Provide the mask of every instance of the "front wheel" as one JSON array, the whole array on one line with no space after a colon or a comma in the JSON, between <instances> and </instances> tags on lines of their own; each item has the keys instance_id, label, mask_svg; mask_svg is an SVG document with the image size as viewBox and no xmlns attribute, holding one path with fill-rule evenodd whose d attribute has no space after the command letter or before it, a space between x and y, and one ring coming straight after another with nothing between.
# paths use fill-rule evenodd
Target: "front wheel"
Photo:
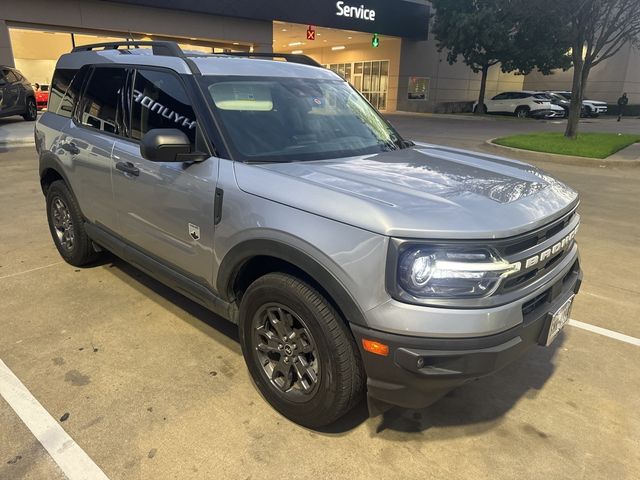
<instances>
[{"instance_id":1,"label":"front wheel","mask_svg":"<svg viewBox=\"0 0 640 480\"><path fill-rule=\"evenodd\" d=\"M243 296L240 308L240 338L243 354L250 373L257 387L269 403L284 416L301 425L316 428L330 424L345 414L361 399L364 388L364 373L354 339L343 321L327 299L307 283L291 275L283 273L270 273L252 283Z\"/></svg>"},{"instance_id":2,"label":"front wheel","mask_svg":"<svg viewBox=\"0 0 640 480\"><path fill-rule=\"evenodd\" d=\"M25 121L35 121L37 118L37 107L36 102L34 98L28 98L26 104L25 109L25 113L22 115Z\"/></svg>"}]
</instances>

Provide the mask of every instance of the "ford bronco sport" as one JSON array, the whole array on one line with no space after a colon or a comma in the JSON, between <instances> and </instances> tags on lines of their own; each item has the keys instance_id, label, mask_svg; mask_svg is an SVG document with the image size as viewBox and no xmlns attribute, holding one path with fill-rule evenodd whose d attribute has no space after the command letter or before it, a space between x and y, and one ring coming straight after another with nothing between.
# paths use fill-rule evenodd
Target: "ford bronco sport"
<instances>
[{"instance_id":1,"label":"ford bronco sport","mask_svg":"<svg viewBox=\"0 0 640 480\"><path fill-rule=\"evenodd\" d=\"M121 42L78 47L60 58L52 81L49 108L35 126L41 180L51 234L61 257L74 266L90 264L105 249L237 325L243 354L257 388L278 412L303 425L317 427L336 421L367 394L371 413L378 413L393 405L414 408L427 406L454 388L505 366L535 344L549 345L565 323L582 279L576 242L578 194L567 186L531 165L495 156L405 140L348 82L304 56L269 54L190 54L171 42Z\"/></svg>"}]
</instances>

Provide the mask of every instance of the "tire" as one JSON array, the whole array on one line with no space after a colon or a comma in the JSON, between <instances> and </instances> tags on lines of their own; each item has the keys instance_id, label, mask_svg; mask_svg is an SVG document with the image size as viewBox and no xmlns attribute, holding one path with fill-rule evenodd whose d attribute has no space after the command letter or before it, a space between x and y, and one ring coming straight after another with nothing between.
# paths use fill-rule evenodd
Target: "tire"
<instances>
[{"instance_id":1,"label":"tire","mask_svg":"<svg viewBox=\"0 0 640 480\"><path fill-rule=\"evenodd\" d=\"M286 273L269 273L252 283L243 295L240 310L240 340L244 357L251 375L260 392L277 411L294 422L310 428L316 428L331 424L350 410L361 400L364 389L364 374L359 354L354 340L347 326L333 307L320 293L304 281Z\"/></svg>"},{"instance_id":2,"label":"tire","mask_svg":"<svg viewBox=\"0 0 640 480\"><path fill-rule=\"evenodd\" d=\"M527 118L529 115L529 111L530 111L528 107L521 106L521 107L516 108L515 113L516 117L521 118Z\"/></svg>"},{"instance_id":3,"label":"tire","mask_svg":"<svg viewBox=\"0 0 640 480\"><path fill-rule=\"evenodd\" d=\"M25 113L22 115L25 121L35 121L37 118L37 107L35 99L31 97L27 99L25 109Z\"/></svg>"},{"instance_id":4,"label":"tire","mask_svg":"<svg viewBox=\"0 0 640 480\"><path fill-rule=\"evenodd\" d=\"M586 107L585 110L585 116L586 118L590 118L593 117L592 109L590 107Z\"/></svg>"},{"instance_id":5,"label":"tire","mask_svg":"<svg viewBox=\"0 0 640 480\"><path fill-rule=\"evenodd\" d=\"M485 104L482 105L482 110L484 114L487 114L487 108ZM473 110L473 113L476 113L478 109L478 105L476 105Z\"/></svg>"},{"instance_id":6,"label":"tire","mask_svg":"<svg viewBox=\"0 0 640 480\"><path fill-rule=\"evenodd\" d=\"M74 197L70 192L64 181L59 180L52 183L47 191L46 198L47 215L50 232L55 245L63 259L68 263L75 266L83 266L96 260L99 255L94 249L91 240L84 229L84 220Z\"/></svg>"}]
</instances>

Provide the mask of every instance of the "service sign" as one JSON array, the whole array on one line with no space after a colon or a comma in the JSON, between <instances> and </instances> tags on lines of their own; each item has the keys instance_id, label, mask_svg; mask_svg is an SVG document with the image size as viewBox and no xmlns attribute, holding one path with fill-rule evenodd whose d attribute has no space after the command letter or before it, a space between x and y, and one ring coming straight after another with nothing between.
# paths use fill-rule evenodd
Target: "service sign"
<instances>
[{"instance_id":1,"label":"service sign","mask_svg":"<svg viewBox=\"0 0 640 480\"><path fill-rule=\"evenodd\" d=\"M276 20L335 28L388 35L420 40L427 40L430 11L427 1L413 0L182 0L178 3L174 0L114 0L124 3L210 14L269 21Z\"/></svg>"}]
</instances>

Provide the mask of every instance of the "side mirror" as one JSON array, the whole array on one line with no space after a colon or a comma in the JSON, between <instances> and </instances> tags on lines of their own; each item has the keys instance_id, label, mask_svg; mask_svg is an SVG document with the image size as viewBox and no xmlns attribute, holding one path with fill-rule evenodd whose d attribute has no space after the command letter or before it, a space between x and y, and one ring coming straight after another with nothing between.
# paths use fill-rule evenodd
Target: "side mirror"
<instances>
[{"instance_id":1,"label":"side mirror","mask_svg":"<svg viewBox=\"0 0 640 480\"><path fill-rule=\"evenodd\" d=\"M178 129L151 129L142 137L140 145L140 152L142 157L148 160L156 162L176 162L199 161L205 159L208 155L197 153L191 153L191 142L184 132Z\"/></svg>"}]
</instances>

